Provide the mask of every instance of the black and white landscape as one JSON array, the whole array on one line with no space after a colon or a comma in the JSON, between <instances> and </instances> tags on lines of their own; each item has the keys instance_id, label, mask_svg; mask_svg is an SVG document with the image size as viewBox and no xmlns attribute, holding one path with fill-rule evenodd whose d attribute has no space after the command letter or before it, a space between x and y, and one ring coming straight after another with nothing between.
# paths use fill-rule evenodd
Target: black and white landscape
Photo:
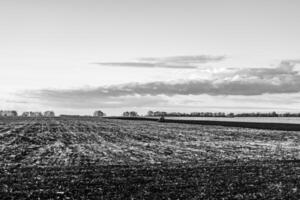
<instances>
[{"instance_id":1,"label":"black and white landscape","mask_svg":"<svg viewBox=\"0 0 300 200\"><path fill-rule=\"evenodd\" d=\"M300 199L300 11L300 1L236 0L219 1L215 0L128 0L124 1L92 0L18 0L6 1L2 0L0 5L0 199L254 199Z\"/></svg>"}]
</instances>

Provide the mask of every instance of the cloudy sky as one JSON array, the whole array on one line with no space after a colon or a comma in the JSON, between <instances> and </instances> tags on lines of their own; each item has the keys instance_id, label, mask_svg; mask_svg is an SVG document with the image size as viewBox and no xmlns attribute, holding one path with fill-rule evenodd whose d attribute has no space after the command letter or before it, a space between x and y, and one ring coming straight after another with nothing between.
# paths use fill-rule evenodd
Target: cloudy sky
<instances>
[{"instance_id":1,"label":"cloudy sky","mask_svg":"<svg viewBox=\"0 0 300 200\"><path fill-rule=\"evenodd\" d=\"M126 110L136 110L142 114L149 110L158 110L187 112L198 111L251 112L255 111L300 112L300 1L296 0L184 0L106 0L53 0L49 1L31 0L10 0L0 2L0 109L14 109L21 112L28 110L44 111L49 109L55 110L57 114L90 114L97 108L111 115L116 115Z\"/></svg>"}]
</instances>

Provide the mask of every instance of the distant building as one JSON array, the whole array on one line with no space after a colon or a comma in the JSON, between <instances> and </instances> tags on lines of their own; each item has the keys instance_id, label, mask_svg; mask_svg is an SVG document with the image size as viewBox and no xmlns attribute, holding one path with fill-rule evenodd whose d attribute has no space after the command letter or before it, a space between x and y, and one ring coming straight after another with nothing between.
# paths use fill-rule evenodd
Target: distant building
<instances>
[{"instance_id":1,"label":"distant building","mask_svg":"<svg viewBox=\"0 0 300 200\"><path fill-rule=\"evenodd\" d=\"M0 111L0 116L3 117L17 117L18 116L17 112L13 110L11 111L7 110L9 111L4 110L6 111Z\"/></svg>"},{"instance_id":2,"label":"distant building","mask_svg":"<svg viewBox=\"0 0 300 200\"><path fill-rule=\"evenodd\" d=\"M44 117L55 117L55 113L52 111L45 111L44 113Z\"/></svg>"},{"instance_id":3,"label":"distant building","mask_svg":"<svg viewBox=\"0 0 300 200\"><path fill-rule=\"evenodd\" d=\"M105 116L105 113L101 112L103 111L98 110L94 112L93 115L95 117L101 117Z\"/></svg>"}]
</instances>

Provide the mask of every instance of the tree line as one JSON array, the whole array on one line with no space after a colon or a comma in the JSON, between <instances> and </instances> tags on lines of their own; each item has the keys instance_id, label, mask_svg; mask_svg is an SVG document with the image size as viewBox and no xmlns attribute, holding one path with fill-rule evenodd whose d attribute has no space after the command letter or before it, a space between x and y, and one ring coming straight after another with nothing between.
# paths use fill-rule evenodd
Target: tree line
<instances>
[{"instance_id":1,"label":"tree line","mask_svg":"<svg viewBox=\"0 0 300 200\"><path fill-rule=\"evenodd\" d=\"M40 112L35 112L30 111L26 112L23 112L22 115L19 116L23 117L55 117L55 113L52 111L45 111L44 113ZM0 117L17 117L20 115L18 115L17 111L13 110L0 110Z\"/></svg>"},{"instance_id":2,"label":"tree line","mask_svg":"<svg viewBox=\"0 0 300 200\"><path fill-rule=\"evenodd\" d=\"M300 113L288 113L290 112L285 113L267 112L261 112L241 113L237 113L213 112L195 112L189 113L173 112L153 111L148 111L147 114L147 116L160 116L179 117L300 117Z\"/></svg>"}]
</instances>

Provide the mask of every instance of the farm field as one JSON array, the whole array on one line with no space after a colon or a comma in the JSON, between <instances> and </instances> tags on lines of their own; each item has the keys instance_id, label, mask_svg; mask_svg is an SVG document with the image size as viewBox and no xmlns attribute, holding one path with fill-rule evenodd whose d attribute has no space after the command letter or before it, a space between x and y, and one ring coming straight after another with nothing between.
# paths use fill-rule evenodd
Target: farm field
<instances>
[{"instance_id":1,"label":"farm field","mask_svg":"<svg viewBox=\"0 0 300 200\"><path fill-rule=\"evenodd\" d=\"M73 199L219 199L300 199L300 132L260 130L253 129L195 125L141 121L134 121L94 118L84 118L4 118L0 119L0 190L1 196L10 199L43 199L50 198Z\"/></svg>"}]
</instances>

